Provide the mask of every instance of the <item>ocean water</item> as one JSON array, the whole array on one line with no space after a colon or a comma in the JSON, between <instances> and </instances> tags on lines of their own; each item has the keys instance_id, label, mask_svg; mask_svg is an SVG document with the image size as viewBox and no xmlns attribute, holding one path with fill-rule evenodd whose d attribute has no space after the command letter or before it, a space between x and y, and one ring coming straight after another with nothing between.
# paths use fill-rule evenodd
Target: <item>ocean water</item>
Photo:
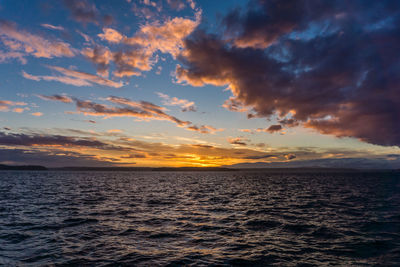
<instances>
[{"instance_id":1,"label":"ocean water","mask_svg":"<svg viewBox=\"0 0 400 267\"><path fill-rule=\"evenodd\" d=\"M352 266L400 266L400 175L395 173L296 173L230 172L62 172L58 171L38 172L4 172L0 173L0 265L5 266L230 266L322 266L329 265Z\"/></svg>"}]
</instances>

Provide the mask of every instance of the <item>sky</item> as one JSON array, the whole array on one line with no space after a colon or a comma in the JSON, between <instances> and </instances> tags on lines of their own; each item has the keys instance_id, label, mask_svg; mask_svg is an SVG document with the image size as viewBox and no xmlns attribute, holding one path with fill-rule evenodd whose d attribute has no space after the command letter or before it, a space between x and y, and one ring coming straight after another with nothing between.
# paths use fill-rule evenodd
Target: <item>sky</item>
<instances>
[{"instance_id":1,"label":"sky","mask_svg":"<svg viewBox=\"0 0 400 267\"><path fill-rule=\"evenodd\" d=\"M307 167L400 168L400 20L400 1L339 0L335 1L213 0L51 0L2 0L0 6L0 164L32 164L50 167L73 166L136 166L141 167L180 166Z\"/></svg>"}]
</instances>

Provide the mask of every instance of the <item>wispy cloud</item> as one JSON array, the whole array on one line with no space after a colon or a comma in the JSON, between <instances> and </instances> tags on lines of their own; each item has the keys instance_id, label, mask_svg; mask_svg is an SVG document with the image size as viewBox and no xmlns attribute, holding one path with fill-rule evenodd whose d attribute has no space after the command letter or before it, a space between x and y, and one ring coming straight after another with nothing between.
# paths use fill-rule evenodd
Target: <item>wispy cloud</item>
<instances>
[{"instance_id":1,"label":"wispy cloud","mask_svg":"<svg viewBox=\"0 0 400 267\"><path fill-rule=\"evenodd\" d=\"M30 133L32 134L18 133L8 133L0 132L0 145L28 146L47 146L70 147L90 147L97 148L105 150L123 150L124 148L117 146L112 145L98 140L94 138L87 138L68 136L60 135L44 134Z\"/></svg>"},{"instance_id":2,"label":"wispy cloud","mask_svg":"<svg viewBox=\"0 0 400 267\"><path fill-rule=\"evenodd\" d=\"M249 139L241 137L236 137L238 138L228 138L227 140L230 144L242 146L247 146L249 141L250 141Z\"/></svg>"},{"instance_id":3,"label":"wispy cloud","mask_svg":"<svg viewBox=\"0 0 400 267\"><path fill-rule=\"evenodd\" d=\"M57 101L65 103L71 103L73 102L72 98L69 97L65 95L54 95L50 96L42 95L36 95L40 98L44 100Z\"/></svg>"},{"instance_id":4,"label":"wispy cloud","mask_svg":"<svg viewBox=\"0 0 400 267\"><path fill-rule=\"evenodd\" d=\"M176 97L171 97L165 94L158 92L157 91L157 95L163 99L163 104L169 106L178 106L180 107L182 112L192 111L193 112L197 111L197 108L194 102L184 99L180 99Z\"/></svg>"},{"instance_id":5,"label":"wispy cloud","mask_svg":"<svg viewBox=\"0 0 400 267\"><path fill-rule=\"evenodd\" d=\"M266 128L248 129L238 129L240 132L249 133L253 134L257 132L262 132L271 133L271 134L279 132L282 134L284 134L282 125L278 124L273 124L275 125L270 125L270 126Z\"/></svg>"},{"instance_id":6,"label":"wispy cloud","mask_svg":"<svg viewBox=\"0 0 400 267\"><path fill-rule=\"evenodd\" d=\"M6 52L0 51L0 63L2 63L7 61L10 59L18 59L21 63L22 64L26 64L27 62L27 61L24 56L25 56L25 54L21 52L16 52L10 51Z\"/></svg>"},{"instance_id":7,"label":"wispy cloud","mask_svg":"<svg viewBox=\"0 0 400 267\"><path fill-rule=\"evenodd\" d=\"M41 24L42 27L49 29L63 31L65 30L64 27L60 26L57 26L49 24Z\"/></svg>"},{"instance_id":8,"label":"wispy cloud","mask_svg":"<svg viewBox=\"0 0 400 267\"><path fill-rule=\"evenodd\" d=\"M13 58L12 57L21 59L23 57L27 55L31 55L38 58L68 57L73 57L75 54L74 49L71 48L69 44L59 40L53 40L47 39L41 36L32 34L26 31L17 29L15 25L10 22L4 21L0 21L0 41L2 41L5 47L9 49L8 55L3 57Z\"/></svg>"},{"instance_id":9,"label":"wispy cloud","mask_svg":"<svg viewBox=\"0 0 400 267\"><path fill-rule=\"evenodd\" d=\"M37 96L45 100L57 101L66 103L75 102L78 113L91 116L101 116L106 118L117 117L134 117L143 120L161 120L173 122L179 127L205 134L213 134L224 129L218 129L208 125L202 125L198 126L189 121L185 121L177 118L177 117L170 115L165 112L165 108L146 101L133 101L129 99L115 96L109 96L106 100L119 106L111 106L109 105L96 103L88 100L81 100L77 98L73 98L66 96L57 95L49 96L39 95Z\"/></svg>"},{"instance_id":10,"label":"wispy cloud","mask_svg":"<svg viewBox=\"0 0 400 267\"><path fill-rule=\"evenodd\" d=\"M51 81L56 81L67 84L77 86L93 86L94 84L111 87L118 88L124 86L124 82L117 82L95 75L83 72L77 71L55 66L49 66L49 68L63 74L63 76L51 76L47 75L41 76L39 75L37 76L29 74L24 71L23 70L22 74L24 78L33 80L38 81L42 80Z\"/></svg>"}]
</instances>

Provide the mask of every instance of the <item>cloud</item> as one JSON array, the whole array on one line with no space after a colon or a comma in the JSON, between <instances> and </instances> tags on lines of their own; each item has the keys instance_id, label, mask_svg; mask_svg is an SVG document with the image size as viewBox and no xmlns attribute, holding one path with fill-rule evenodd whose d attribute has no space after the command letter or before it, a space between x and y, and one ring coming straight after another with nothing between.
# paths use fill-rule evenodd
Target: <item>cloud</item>
<instances>
[{"instance_id":1,"label":"cloud","mask_svg":"<svg viewBox=\"0 0 400 267\"><path fill-rule=\"evenodd\" d=\"M94 155L86 155L76 152L71 152L58 153L56 154L52 151L46 151L30 150L13 148L11 149L0 149L0 162L3 164L33 165L43 165L47 167L54 167L77 166L93 166L91 167L99 166L97 167L113 166L115 163L105 158L99 158Z\"/></svg>"},{"instance_id":2,"label":"cloud","mask_svg":"<svg viewBox=\"0 0 400 267\"><path fill-rule=\"evenodd\" d=\"M47 129L43 131L37 131L24 128L19 133L9 129L0 133L0 162L9 162L11 158L14 164L32 164L68 166L72 156L75 165L98 166L100 162L113 165L132 164L131 160L135 158L136 165L147 166L217 166L248 162L262 162L272 164L267 166L278 167L290 161L290 165L299 167L306 166L337 166L365 167L378 166L386 168L400 166L398 154L390 154L377 151L373 153L369 150L359 151L349 150L345 148L338 149L326 149L305 147L291 148L279 147L275 148L269 147L265 150L248 148L242 145L237 145L231 148L227 148L216 145L189 143L185 144L168 144L160 142L150 142L137 140L122 133L114 133L87 131L72 129ZM64 164L60 159L66 158ZM77 162L78 158L82 159L81 163Z\"/></svg>"},{"instance_id":3,"label":"cloud","mask_svg":"<svg viewBox=\"0 0 400 267\"><path fill-rule=\"evenodd\" d=\"M127 155L121 156L121 158L126 159L141 158L147 158L146 154L131 154Z\"/></svg>"},{"instance_id":4,"label":"cloud","mask_svg":"<svg viewBox=\"0 0 400 267\"><path fill-rule=\"evenodd\" d=\"M26 109L30 109L28 108L23 108L17 107L19 108L13 108L12 111L16 113L21 113Z\"/></svg>"},{"instance_id":5,"label":"cloud","mask_svg":"<svg viewBox=\"0 0 400 267\"><path fill-rule=\"evenodd\" d=\"M178 11L179 11L185 8L186 6L185 1L181 0L167 0L168 5L173 9L177 10Z\"/></svg>"},{"instance_id":6,"label":"cloud","mask_svg":"<svg viewBox=\"0 0 400 267\"><path fill-rule=\"evenodd\" d=\"M97 35L103 40L105 40L111 43L119 43L126 39L126 36L124 36L116 30L115 30L111 28L104 28L103 31L104 33Z\"/></svg>"},{"instance_id":7,"label":"cloud","mask_svg":"<svg viewBox=\"0 0 400 267\"><path fill-rule=\"evenodd\" d=\"M265 155L249 156L244 157L243 159L264 159L274 157L276 157L276 155L265 154Z\"/></svg>"},{"instance_id":8,"label":"cloud","mask_svg":"<svg viewBox=\"0 0 400 267\"><path fill-rule=\"evenodd\" d=\"M179 99L176 97L171 97L165 94L158 92L157 95L163 99L163 104L169 106L177 106L181 107L181 111L183 112L190 111L194 112L197 111L197 108L194 102L184 99Z\"/></svg>"},{"instance_id":9,"label":"cloud","mask_svg":"<svg viewBox=\"0 0 400 267\"><path fill-rule=\"evenodd\" d=\"M97 103L87 100L81 100L77 98L72 98L65 96L56 95L50 96L39 95L37 96L45 100L58 101L66 103L75 102L78 113L91 116L102 116L106 118L117 117L134 117L143 120L163 120L173 122L179 127L181 127L191 131L196 131L205 134L213 134L225 129L218 129L208 125L204 125L198 126L189 121L184 121L166 113L164 108L146 101L133 101L129 99L115 96L111 96L106 99L107 101L120 106L113 106Z\"/></svg>"},{"instance_id":10,"label":"cloud","mask_svg":"<svg viewBox=\"0 0 400 267\"><path fill-rule=\"evenodd\" d=\"M68 136L60 135L42 134L32 133L34 134L16 133L8 133L0 132L0 145L15 146L48 146L52 147L56 146L65 148L66 147L89 147L101 149L106 150L123 150L123 148L118 146L111 145L97 140L93 138L83 138Z\"/></svg>"},{"instance_id":11,"label":"cloud","mask_svg":"<svg viewBox=\"0 0 400 267\"><path fill-rule=\"evenodd\" d=\"M66 30L61 26L56 26L49 24L41 24L42 27L49 29L62 31Z\"/></svg>"},{"instance_id":12,"label":"cloud","mask_svg":"<svg viewBox=\"0 0 400 267\"><path fill-rule=\"evenodd\" d=\"M4 52L0 51L0 63L2 63L8 61L10 59L18 59L21 63L22 64L26 64L27 62L28 61L24 58L25 54L20 52L14 52L8 51L10 52Z\"/></svg>"},{"instance_id":13,"label":"cloud","mask_svg":"<svg viewBox=\"0 0 400 267\"><path fill-rule=\"evenodd\" d=\"M18 58L22 63L26 63L24 56L29 55L39 58L68 57L73 57L75 54L74 50L71 48L69 44L62 41L56 40L50 40L40 36L32 34L28 32L22 30L18 30L15 25L9 22L0 19L0 39L3 43L5 47L11 50L2 56L3 60L7 58Z\"/></svg>"},{"instance_id":14,"label":"cloud","mask_svg":"<svg viewBox=\"0 0 400 267\"><path fill-rule=\"evenodd\" d=\"M103 33L97 34L101 39L113 44L123 44L124 46L115 52L111 52L105 48L85 48L82 52L90 61L99 66L97 70L107 74L110 67L110 63L114 62L116 68L112 75L120 78L134 76L140 76L143 71L148 71L152 69L155 62L157 62L156 52L168 53L175 57L181 50L183 46L183 40L197 27L200 22L201 11L196 11L195 20L177 17L172 19L168 19L162 23L158 22L148 23L142 26L132 37L128 37L116 30L111 28L103 27Z\"/></svg>"},{"instance_id":15,"label":"cloud","mask_svg":"<svg viewBox=\"0 0 400 267\"><path fill-rule=\"evenodd\" d=\"M94 48L87 48L83 49L82 54L93 63L97 66L97 74L98 74L104 77L107 77L109 73L108 72L110 61L111 61L113 56L109 49L103 47L97 46Z\"/></svg>"},{"instance_id":16,"label":"cloud","mask_svg":"<svg viewBox=\"0 0 400 267\"><path fill-rule=\"evenodd\" d=\"M241 132L250 133L254 133L253 130L249 129L237 129Z\"/></svg>"},{"instance_id":17,"label":"cloud","mask_svg":"<svg viewBox=\"0 0 400 267\"><path fill-rule=\"evenodd\" d=\"M199 86L210 84L218 86L227 86L233 95L233 100L245 107L251 108L253 113L250 117L272 117L277 116L279 120L292 119L294 124L286 124L287 128L296 124L314 129L324 134L334 135L338 137L353 137L369 143L387 146L400 145L400 123L399 125L400 103L398 82L400 55L396 49L400 44L399 4L390 1L368 2L356 2L351 5L344 1L320 1L312 5L305 1L260 1L249 6L249 10L232 12L223 20L227 30L223 37L197 30L184 43L185 50L178 57L183 64L177 66L176 73L178 82Z\"/></svg>"},{"instance_id":18,"label":"cloud","mask_svg":"<svg viewBox=\"0 0 400 267\"><path fill-rule=\"evenodd\" d=\"M211 134L215 134L216 132L220 132L225 130L221 128L217 128L207 125L203 125L199 126L193 125L192 126L188 126L187 129L191 131L195 131L206 134L211 133Z\"/></svg>"},{"instance_id":19,"label":"cloud","mask_svg":"<svg viewBox=\"0 0 400 267\"><path fill-rule=\"evenodd\" d=\"M31 113L31 115L38 117L43 116L43 113L41 112L33 112L35 113Z\"/></svg>"},{"instance_id":20,"label":"cloud","mask_svg":"<svg viewBox=\"0 0 400 267\"><path fill-rule=\"evenodd\" d=\"M21 113L22 112L26 109L28 109L29 108L14 107L17 106L25 106L28 104L24 102L17 102L6 100L0 100L0 111L5 112L7 112L11 110L11 108L13 112ZM12 108L13 107L15 108Z\"/></svg>"},{"instance_id":21,"label":"cloud","mask_svg":"<svg viewBox=\"0 0 400 267\"><path fill-rule=\"evenodd\" d=\"M108 133L119 133L124 132L122 130L118 129L111 129L106 132Z\"/></svg>"},{"instance_id":22,"label":"cloud","mask_svg":"<svg viewBox=\"0 0 400 267\"><path fill-rule=\"evenodd\" d=\"M247 112L248 110L248 108L244 107L242 103L241 102L236 100L234 97L231 97L227 100L226 100L222 106L228 110L238 112Z\"/></svg>"},{"instance_id":23,"label":"cloud","mask_svg":"<svg viewBox=\"0 0 400 267\"><path fill-rule=\"evenodd\" d=\"M42 80L51 81L56 81L67 84L77 86L92 86L96 84L110 87L119 88L125 85L123 82L117 82L95 75L83 72L72 70L66 69L61 67L53 66L47 66L51 69L59 72L65 76L37 76L29 74L23 71L22 74L24 78L33 80L38 81Z\"/></svg>"},{"instance_id":24,"label":"cloud","mask_svg":"<svg viewBox=\"0 0 400 267\"><path fill-rule=\"evenodd\" d=\"M236 138L229 138L227 139L229 143L235 145L245 146L249 145L246 143L250 141L250 140L246 138L243 138L240 137Z\"/></svg>"},{"instance_id":25,"label":"cloud","mask_svg":"<svg viewBox=\"0 0 400 267\"><path fill-rule=\"evenodd\" d=\"M278 132L282 130L282 126L279 124L275 125L272 125L265 129L259 128L255 131L262 132L260 131L264 132L273 133Z\"/></svg>"},{"instance_id":26,"label":"cloud","mask_svg":"<svg viewBox=\"0 0 400 267\"><path fill-rule=\"evenodd\" d=\"M285 157L287 160L291 160L296 158L296 155L292 154L289 154L285 155Z\"/></svg>"},{"instance_id":27,"label":"cloud","mask_svg":"<svg viewBox=\"0 0 400 267\"><path fill-rule=\"evenodd\" d=\"M27 79L38 81L42 80L41 79L40 77L31 75L27 73L24 71L22 71L22 76Z\"/></svg>"},{"instance_id":28,"label":"cloud","mask_svg":"<svg viewBox=\"0 0 400 267\"><path fill-rule=\"evenodd\" d=\"M284 129L283 128L280 124L275 124L277 125L272 125L267 128L248 129L237 129L241 132L249 133L254 134L256 132L263 132L272 133L279 132ZM282 131L281 134L283 133Z\"/></svg>"},{"instance_id":29,"label":"cloud","mask_svg":"<svg viewBox=\"0 0 400 267\"><path fill-rule=\"evenodd\" d=\"M91 23L98 24L99 20L99 12L95 5L91 3L87 0L63 0L64 4L70 11L73 18L77 21L84 24Z\"/></svg>"},{"instance_id":30,"label":"cloud","mask_svg":"<svg viewBox=\"0 0 400 267\"><path fill-rule=\"evenodd\" d=\"M36 95L40 98L44 100L57 101L65 103L71 103L73 102L72 98L69 97L64 95L54 95L50 96L42 95Z\"/></svg>"},{"instance_id":31,"label":"cloud","mask_svg":"<svg viewBox=\"0 0 400 267\"><path fill-rule=\"evenodd\" d=\"M195 20L177 17L168 20L162 24L158 23L144 25L140 29L134 36L126 39L124 43L136 46L140 46L152 52L159 51L163 53L168 53L174 56L178 55L182 48L186 37L193 32L200 22L201 11L197 11L195 15L196 16Z\"/></svg>"}]
</instances>

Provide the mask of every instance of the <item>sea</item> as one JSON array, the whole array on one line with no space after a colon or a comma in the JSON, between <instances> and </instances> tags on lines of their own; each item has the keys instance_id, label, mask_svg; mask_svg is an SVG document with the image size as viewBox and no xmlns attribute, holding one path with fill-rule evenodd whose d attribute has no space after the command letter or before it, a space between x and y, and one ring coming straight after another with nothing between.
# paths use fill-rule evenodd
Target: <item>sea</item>
<instances>
[{"instance_id":1,"label":"sea","mask_svg":"<svg viewBox=\"0 0 400 267\"><path fill-rule=\"evenodd\" d=\"M398 172L279 172L253 171L179 172L167 171L163 172L35 171L0 171L0 266L400 266L400 176Z\"/></svg>"}]
</instances>

